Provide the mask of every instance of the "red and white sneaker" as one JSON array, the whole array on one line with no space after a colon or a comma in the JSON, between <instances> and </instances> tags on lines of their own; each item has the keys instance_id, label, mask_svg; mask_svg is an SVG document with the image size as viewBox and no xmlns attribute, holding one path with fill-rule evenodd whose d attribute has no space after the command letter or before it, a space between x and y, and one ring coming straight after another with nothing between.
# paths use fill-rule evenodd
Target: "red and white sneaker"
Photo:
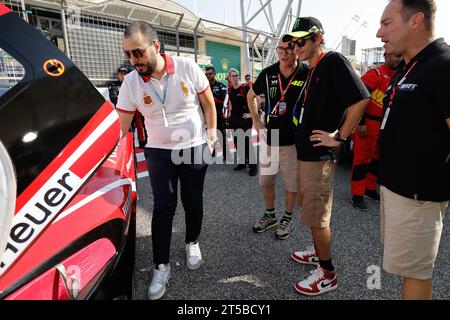
<instances>
[{"instance_id":1,"label":"red and white sneaker","mask_svg":"<svg viewBox=\"0 0 450 320\"><path fill-rule=\"evenodd\" d=\"M319 265L319 258L316 253L315 248L312 246L308 246L310 247L307 247L306 251L300 251L292 252L291 254L291 258L295 261L302 264L315 265Z\"/></svg>"},{"instance_id":2,"label":"red and white sneaker","mask_svg":"<svg viewBox=\"0 0 450 320\"><path fill-rule=\"evenodd\" d=\"M306 279L295 284L294 287L296 291L302 294L310 296L316 296L336 289L338 285L337 276L335 272L331 272L319 267L310 273L312 274L306 278Z\"/></svg>"}]
</instances>

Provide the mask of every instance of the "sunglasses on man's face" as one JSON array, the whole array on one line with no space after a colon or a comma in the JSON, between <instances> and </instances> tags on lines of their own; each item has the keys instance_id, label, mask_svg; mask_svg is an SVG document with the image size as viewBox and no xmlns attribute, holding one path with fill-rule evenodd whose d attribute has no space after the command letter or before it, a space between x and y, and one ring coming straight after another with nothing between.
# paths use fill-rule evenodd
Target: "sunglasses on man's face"
<instances>
[{"instance_id":1,"label":"sunglasses on man's face","mask_svg":"<svg viewBox=\"0 0 450 320\"><path fill-rule=\"evenodd\" d=\"M284 52L287 54L292 54L294 49L293 45L292 47L287 47L285 48L281 47L277 47L276 50L278 54L282 54Z\"/></svg>"},{"instance_id":2,"label":"sunglasses on man's face","mask_svg":"<svg viewBox=\"0 0 450 320\"><path fill-rule=\"evenodd\" d=\"M312 35L310 36L304 37L299 39L295 41L292 41L296 46L300 48L305 46L307 40L314 38L314 35Z\"/></svg>"},{"instance_id":3,"label":"sunglasses on man's face","mask_svg":"<svg viewBox=\"0 0 450 320\"><path fill-rule=\"evenodd\" d=\"M209 72L204 74L207 76L211 76L216 74L215 73Z\"/></svg>"},{"instance_id":4,"label":"sunglasses on man's face","mask_svg":"<svg viewBox=\"0 0 450 320\"><path fill-rule=\"evenodd\" d=\"M139 49L129 50L124 50L124 56L129 59L131 59L132 54L135 58L142 58L146 50L152 43L151 42L148 46L143 49Z\"/></svg>"}]
</instances>

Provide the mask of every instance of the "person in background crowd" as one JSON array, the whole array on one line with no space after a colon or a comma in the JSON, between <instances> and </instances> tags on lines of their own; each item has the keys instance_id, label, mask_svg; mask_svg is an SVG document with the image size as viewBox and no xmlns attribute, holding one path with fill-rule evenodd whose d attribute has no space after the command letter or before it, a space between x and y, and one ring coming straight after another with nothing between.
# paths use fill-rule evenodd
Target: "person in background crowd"
<instances>
[{"instance_id":1,"label":"person in background crowd","mask_svg":"<svg viewBox=\"0 0 450 320\"><path fill-rule=\"evenodd\" d=\"M210 84L216 107L217 119L217 129L221 132L222 136L222 141L219 141L222 145L224 159L226 160L227 154L226 124L226 121L224 111L224 103L226 99L228 94L228 90L227 86L216 80L216 71L213 66L209 66L205 68L205 74Z\"/></svg>"},{"instance_id":2,"label":"person in background crowd","mask_svg":"<svg viewBox=\"0 0 450 320\"><path fill-rule=\"evenodd\" d=\"M125 78L128 73L128 68L122 66L118 68L118 80L110 83L108 86L110 100L115 107L117 105L117 101L119 94L120 88ZM136 111L132 123L131 127L133 133L136 132L140 148L144 148L147 142L147 136L145 131L145 127L142 114L138 111Z\"/></svg>"},{"instance_id":3,"label":"person in background crowd","mask_svg":"<svg viewBox=\"0 0 450 320\"><path fill-rule=\"evenodd\" d=\"M120 88L123 82L125 77L128 73L128 69L125 67L121 67L117 69L118 76L118 80L112 82L108 84L108 88L110 100L113 104L115 106L116 106Z\"/></svg>"},{"instance_id":4,"label":"person in background crowd","mask_svg":"<svg viewBox=\"0 0 450 320\"><path fill-rule=\"evenodd\" d=\"M229 119L230 127L235 130L241 129L248 134L245 135L245 149L240 151L236 136L235 134L235 143L237 150L239 163L233 170L238 171L246 169L248 164L249 170L249 176L257 176L256 151L250 137L251 137L252 121L252 117L247 104L247 94L251 88L247 86L239 84L239 72L235 69L230 69L228 75L228 80L230 81L231 85L228 90L229 100Z\"/></svg>"},{"instance_id":5,"label":"person in background crowd","mask_svg":"<svg viewBox=\"0 0 450 320\"><path fill-rule=\"evenodd\" d=\"M244 85L251 87L252 87L253 83L251 79L251 75L250 74L246 74L248 75L245 75L245 81Z\"/></svg>"},{"instance_id":6,"label":"person in background crowd","mask_svg":"<svg viewBox=\"0 0 450 320\"><path fill-rule=\"evenodd\" d=\"M383 99L391 78L395 73L396 68L401 58L389 54L385 54L385 63L366 72L361 79L371 95L371 100L367 108L365 113L352 137L354 142L353 150L354 154L351 181L352 206L362 211L367 211L368 207L364 200L365 197L379 203L380 197L377 188L377 181L379 156L378 141L380 132L382 109L383 111Z\"/></svg>"}]
</instances>

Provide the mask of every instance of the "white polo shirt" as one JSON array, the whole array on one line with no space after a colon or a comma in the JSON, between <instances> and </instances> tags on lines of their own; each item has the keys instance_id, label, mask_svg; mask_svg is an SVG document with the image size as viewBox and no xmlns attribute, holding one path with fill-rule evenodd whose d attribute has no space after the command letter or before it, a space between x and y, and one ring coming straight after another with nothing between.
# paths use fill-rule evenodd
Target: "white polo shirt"
<instances>
[{"instance_id":1,"label":"white polo shirt","mask_svg":"<svg viewBox=\"0 0 450 320\"><path fill-rule=\"evenodd\" d=\"M146 147L175 150L189 148L206 143L206 129L204 115L197 96L209 88L209 82L200 67L190 59L179 57L172 57L162 54L166 64L166 72L160 80L149 77L143 77L135 70L126 76L119 92L117 107L120 111L134 113L137 109L144 117L148 138ZM166 94L164 101L164 89Z\"/></svg>"}]
</instances>

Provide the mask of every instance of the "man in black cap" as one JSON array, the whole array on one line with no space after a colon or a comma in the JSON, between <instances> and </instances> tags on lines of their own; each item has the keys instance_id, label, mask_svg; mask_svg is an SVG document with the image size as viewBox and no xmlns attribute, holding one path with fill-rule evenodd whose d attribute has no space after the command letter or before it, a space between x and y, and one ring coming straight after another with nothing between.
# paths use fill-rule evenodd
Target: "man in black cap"
<instances>
[{"instance_id":1,"label":"man in black cap","mask_svg":"<svg viewBox=\"0 0 450 320\"><path fill-rule=\"evenodd\" d=\"M142 114L138 111L136 111L131 126L132 132L136 132L140 148L144 148L147 142L147 136L145 128L144 120ZM122 66L117 69L118 75L118 80L111 82L108 86L110 101L116 106L119 94L120 88L123 82L125 77L128 73L128 68Z\"/></svg>"},{"instance_id":2,"label":"man in black cap","mask_svg":"<svg viewBox=\"0 0 450 320\"><path fill-rule=\"evenodd\" d=\"M108 88L110 100L114 105L114 107L117 103L117 101L118 97L120 88L124 80L125 76L128 72L128 69L125 67L121 67L117 69L118 76L118 80L116 81L111 82L108 86Z\"/></svg>"},{"instance_id":3,"label":"man in black cap","mask_svg":"<svg viewBox=\"0 0 450 320\"><path fill-rule=\"evenodd\" d=\"M336 289L338 284L337 276L331 258L331 231L330 226L333 192L333 180L337 161L336 157L338 148L351 134L359 122L369 101L369 93L345 57L339 53L333 52L325 52L324 43L324 30L319 20L311 17L303 17L296 20L292 32L283 36L282 41L287 42L291 41L295 46L294 51L300 61L308 61L311 69L297 104L296 109L298 116L298 128L296 140L299 178L298 188L299 202L302 211L301 218L302 224L311 227L314 246L308 248L304 251L298 251L291 254L292 259L302 264L318 265L317 269L313 271L309 277L295 284L294 289L302 294L313 296Z\"/></svg>"}]
</instances>

